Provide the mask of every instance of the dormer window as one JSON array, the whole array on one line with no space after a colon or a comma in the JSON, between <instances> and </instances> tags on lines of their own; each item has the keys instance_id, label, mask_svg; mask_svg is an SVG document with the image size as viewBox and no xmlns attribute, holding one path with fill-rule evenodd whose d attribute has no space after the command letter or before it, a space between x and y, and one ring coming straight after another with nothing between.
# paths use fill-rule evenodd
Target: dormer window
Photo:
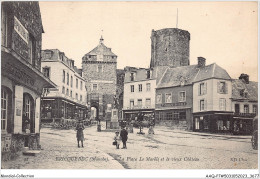
<instances>
[{"instance_id":1,"label":"dormer window","mask_svg":"<svg viewBox=\"0 0 260 179\"><path fill-rule=\"evenodd\" d=\"M52 57L52 53L50 52L46 52L45 54L45 58L48 59L50 59Z\"/></svg>"},{"instance_id":2,"label":"dormer window","mask_svg":"<svg viewBox=\"0 0 260 179\"><path fill-rule=\"evenodd\" d=\"M50 78L50 68L48 67L44 67L43 69L43 73L45 77Z\"/></svg>"},{"instance_id":3,"label":"dormer window","mask_svg":"<svg viewBox=\"0 0 260 179\"><path fill-rule=\"evenodd\" d=\"M150 79L151 75L150 77L150 70L148 70L146 71L147 79Z\"/></svg>"},{"instance_id":4,"label":"dormer window","mask_svg":"<svg viewBox=\"0 0 260 179\"><path fill-rule=\"evenodd\" d=\"M132 72L130 75L130 80L133 81L135 80L135 73Z\"/></svg>"},{"instance_id":5,"label":"dormer window","mask_svg":"<svg viewBox=\"0 0 260 179\"><path fill-rule=\"evenodd\" d=\"M245 89L241 89L243 90L240 90L240 95L241 97L248 98L248 93Z\"/></svg>"},{"instance_id":6,"label":"dormer window","mask_svg":"<svg viewBox=\"0 0 260 179\"><path fill-rule=\"evenodd\" d=\"M89 58L91 58L91 55L89 55Z\"/></svg>"}]
</instances>

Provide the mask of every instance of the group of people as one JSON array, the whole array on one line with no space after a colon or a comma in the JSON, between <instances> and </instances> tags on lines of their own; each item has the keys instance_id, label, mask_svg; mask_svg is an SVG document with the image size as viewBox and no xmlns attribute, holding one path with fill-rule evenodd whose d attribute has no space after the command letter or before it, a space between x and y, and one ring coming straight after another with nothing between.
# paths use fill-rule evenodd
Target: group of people
<instances>
[{"instance_id":1,"label":"group of people","mask_svg":"<svg viewBox=\"0 0 260 179\"><path fill-rule=\"evenodd\" d=\"M127 149L126 142L128 138L128 133L125 127L124 126L120 132L120 136L119 133L119 131L116 131L115 134L113 145L115 145L117 150L118 148L119 150L119 148L120 145L122 140L123 145L122 149Z\"/></svg>"},{"instance_id":2,"label":"group of people","mask_svg":"<svg viewBox=\"0 0 260 179\"><path fill-rule=\"evenodd\" d=\"M115 134L113 145L115 145L118 150L119 148L119 147L121 143L122 140L123 145L122 149L126 149L127 148L126 143L126 142L128 138L128 133L125 127L124 126L120 132L120 136L119 133L119 131L116 131L116 136ZM76 126L76 130L77 132L76 136L78 145L78 148L80 148L80 143L81 141L81 145L82 149L84 147L83 143L84 139L84 135L83 131L85 128L82 120L79 120Z\"/></svg>"}]
</instances>

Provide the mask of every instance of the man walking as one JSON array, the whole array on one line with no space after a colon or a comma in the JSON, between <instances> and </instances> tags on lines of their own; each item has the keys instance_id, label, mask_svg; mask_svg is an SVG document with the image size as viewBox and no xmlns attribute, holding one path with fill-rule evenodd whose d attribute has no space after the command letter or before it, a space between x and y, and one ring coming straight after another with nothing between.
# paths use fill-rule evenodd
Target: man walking
<instances>
[{"instance_id":1,"label":"man walking","mask_svg":"<svg viewBox=\"0 0 260 179\"><path fill-rule=\"evenodd\" d=\"M126 149L127 147L126 146L126 142L128 138L128 133L126 129L125 128L124 126L120 133L121 138L123 143L123 148L121 149Z\"/></svg>"}]
</instances>

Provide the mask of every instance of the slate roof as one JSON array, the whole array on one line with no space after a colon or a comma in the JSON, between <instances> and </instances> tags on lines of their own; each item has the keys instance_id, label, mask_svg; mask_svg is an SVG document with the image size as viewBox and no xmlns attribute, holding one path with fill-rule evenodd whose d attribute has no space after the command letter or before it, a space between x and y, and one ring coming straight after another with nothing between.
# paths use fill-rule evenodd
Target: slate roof
<instances>
[{"instance_id":1,"label":"slate roof","mask_svg":"<svg viewBox=\"0 0 260 179\"><path fill-rule=\"evenodd\" d=\"M192 83L212 78L219 79L231 80L231 79L228 73L222 68L215 63L202 67L198 67L198 65L195 65L185 66L174 68L168 68L165 73L162 77L158 84L157 88L171 87L175 86L186 85L191 85Z\"/></svg>"},{"instance_id":2,"label":"slate roof","mask_svg":"<svg viewBox=\"0 0 260 179\"><path fill-rule=\"evenodd\" d=\"M86 54L85 53L85 57L87 55L101 55L114 56L118 56L114 54L111 50L112 49L107 47L102 43L99 44L99 45L92 50Z\"/></svg>"},{"instance_id":3,"label":"slate roof","mask_svg":"<svg viewBox=\"0 0 260 179\"><path fill-rule=\"evenodd\" d=\"M199 68L197 68L197 65L192 65L188 66L185 66L173 68L168 68L165 73L162 77L157 86L157 88L171 87L174 86L180 86L182 81L184 81L184 84L187 85L192 84L193 81L195 77L199 70Z\"/></svg>"},{"instance_id":4,"label":"slate roof","mask_svg":"<svg viewBox=\"0 0 260 179\"><path fill-rule=\"evenodd\" d=\"M200 68L200 69L196 77L193 82L196 82L201 81L207 79L213 78L220 79L231 80L231 78L225 69L221 68L220 66L215 63L208 65L203 68Z\"/></svg>"},{"instance_id":5,"label":"slate roof","mask_svg":"<svg viewBox=\"0 0 260 179\"><path fill-rule=\"evenodd\" d=\"M249 82L247 85L243 80L237 79L233 79L232 82L232 99L239 100L245 100L254 101L258 101L258 82L249 81ZM242 95L244 91L245 92L248 94L246 98L245 95Z\"/></svg>"}]
</instances>

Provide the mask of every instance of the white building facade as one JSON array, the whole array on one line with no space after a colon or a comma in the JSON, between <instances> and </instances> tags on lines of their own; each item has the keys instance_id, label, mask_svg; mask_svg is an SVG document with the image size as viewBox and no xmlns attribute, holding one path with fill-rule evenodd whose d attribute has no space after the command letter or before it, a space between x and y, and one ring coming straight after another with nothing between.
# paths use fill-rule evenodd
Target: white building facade
<instances>
[{"instance_id":1,"label":"white building facade","mask_svg":"<svg viewBox=\"0 0 260 179\"><path fill-rule=\"evenodd\" d=\"M123 116L124 120L131 120L136 119L136 118L139 112L143 113L145 117L150 118L154 117L155 101L156 84L156 80L152 75L152 71L149 69L140 68L140 69L132 67L126 67L125 70L124 90L123 105Z\"/></svg>"},{"instance_id":2,"label":"white building facade","mask_svg":"<svg viewBox=\"0 0 260 179\"><path fill-rule=\"evenodd\" d=\"M233 114L231 106L232 86L231 79L227 72L222 68L215 63L205 66L205 59L199 56L198 60L199 68L200 68L193 82L193 122L194 126L193 127L194 131L224 132L228 132L232 131L232 114Z\"/></svg>"},{"instance_id":3,"label":"white building facade","mask_svg":"<svg viewBox=\"0 0 260 179\"><path fill-rule=\"evenodd\" d=\"M77 69L74 65L74 61L66 57L64 53L56 49L49 50L42 50L42 73L47 77L54 81L55 84L57 84L57 89L51 89L43 99L42 110L42 118L48 120L57 118L74 119L76 118L85 119L87 110L86 96L87 94L85 86L86 86L86 82L81 74L81 70Z\"/></svg>"}]
</instances>

